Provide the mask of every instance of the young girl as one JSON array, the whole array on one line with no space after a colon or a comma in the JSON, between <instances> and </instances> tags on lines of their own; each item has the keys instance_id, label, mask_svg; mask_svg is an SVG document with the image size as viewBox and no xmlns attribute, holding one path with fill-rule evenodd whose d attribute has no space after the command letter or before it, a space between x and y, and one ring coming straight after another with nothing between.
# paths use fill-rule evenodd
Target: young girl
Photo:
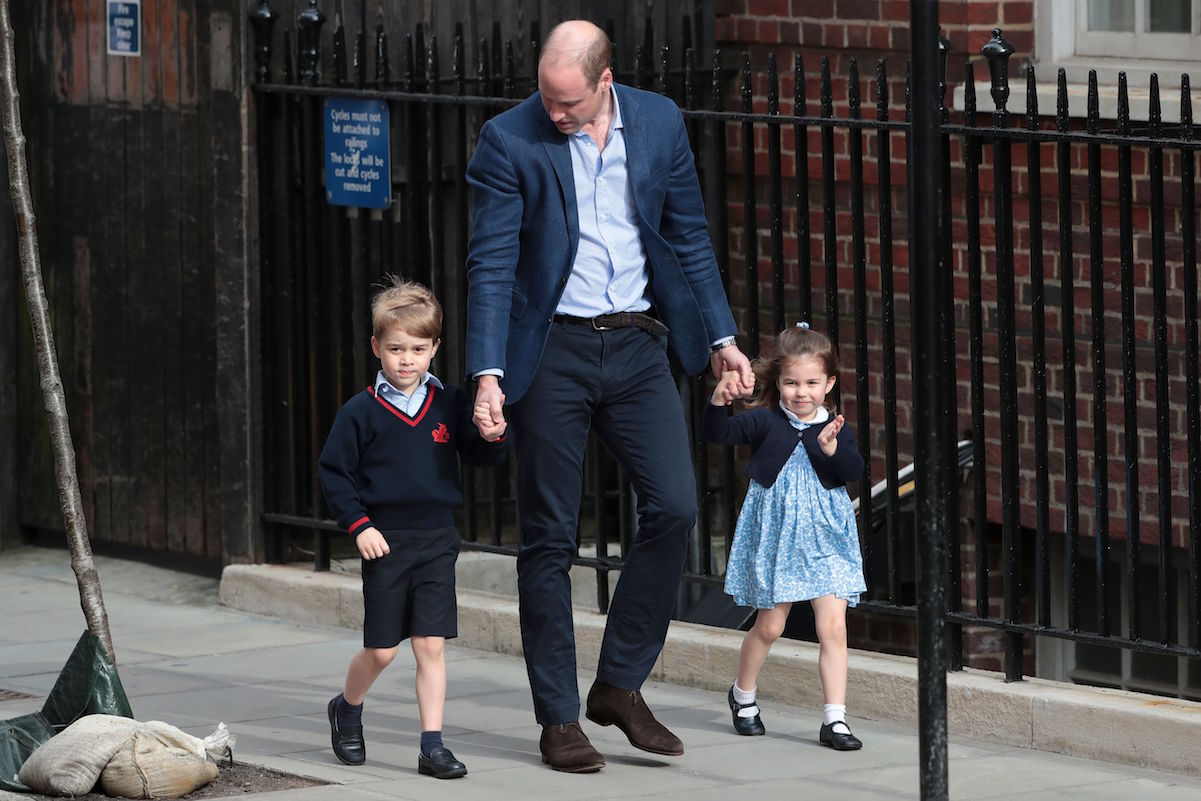
<instances>
[{"instance_id":1,"label":"young girl","mask_svg":"<svg viewBox=\"0 0 1201 801\"><path fill-rule=\"evenodd\" d=\"M846 724L847 647L846 610L866 591L854 512L844 485L861 477L864 465L851 430L825 399L837 381L837 353L828 337L800 323L778 334L774 356L757 360L754 366L759 388L751 411L731 417L723 408L740 395L737 373L723 373L704 415L705 438L721 445L750 444L752 452L746 471L750 482L737 524L727 568L725 590L739 605L756 607L758 614L741 647L737 679L728 695L734 728L740 735L762 735L765 731L756 702L756 679L773 643L782 635L793 602L811 601L819 643L819 670L825 701L825 718L819 732L819 742L837 750L855 750L863 746Z\"/></svg>"}]
</instances>

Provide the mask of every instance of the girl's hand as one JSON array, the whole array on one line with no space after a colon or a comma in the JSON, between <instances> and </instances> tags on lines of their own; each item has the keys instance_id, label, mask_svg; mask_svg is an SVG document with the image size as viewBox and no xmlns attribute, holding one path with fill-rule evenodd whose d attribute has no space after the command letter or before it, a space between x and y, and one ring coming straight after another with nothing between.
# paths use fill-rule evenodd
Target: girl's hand
<instances>
[{"instance_id":1,"label":"girl's hand","mask_svg":"<svg viewBox=\"0 0 1201 801\"><path fill-rule=\"evenodd\" d=\"M355 543L362 557L367 561L387 555L390 551L388 544L380 531L373 526L369 527L358 533L355 538Z\"/></svg>"},{"instance_id":2,"label":"girl's hand","mask_svg":"<svg viewBox=\"0 0 1201 801\"><path fill-rule=\"evenodd\" d=\"M845 423L845 419L843 415L839 414L823 428L818 437L818 443L823 453L828 457L832 457L836 452L838 444L837 440L837 436Z\"/></svg>"},{"instance_id":3,"label":"girl's hand","mask_svg":"<svg viewBox=\"0 0 1201 801\"><path fill-rule=\"evenodd\" d=\"M719 406L728 406L736 399L743 397L748 393L743 391L743 386L740 373L735 370L723 372L711 398L712 405Z\"/></svg>"}]
</instances>

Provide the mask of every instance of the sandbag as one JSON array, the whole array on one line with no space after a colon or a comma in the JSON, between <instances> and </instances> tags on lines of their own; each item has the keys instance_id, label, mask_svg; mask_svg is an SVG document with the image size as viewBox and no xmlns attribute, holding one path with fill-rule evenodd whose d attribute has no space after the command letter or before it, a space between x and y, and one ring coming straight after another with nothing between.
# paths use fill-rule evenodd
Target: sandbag
<instances>
[{"instance_id":1,"label":"sandbag","mask_svg":"<svg viewBox=\"0 0 1201 801\"><path fill-rule=\"evenodd\" d=\"M210 782L218 775L218 766L207 758L205 742L171 725L158 721L147 721L141 725L131 738L117 750L100 774L100 786L105 795L132 798L176 798Z\"/></svg>"},{"instance_id":2,"label":"sandbag","mask_svg":"<svg viewBox=\"0 0 1201 801\"><path fill-rule=\"evenodd\" d=\"M115 754L133 735L141 725L132 719L113 715L87 715L70 725L41 745L26 759L18 774L19 781L39 793L54 795L82 795L91 791L104 768Z\"/></svg>"}]
</instances>

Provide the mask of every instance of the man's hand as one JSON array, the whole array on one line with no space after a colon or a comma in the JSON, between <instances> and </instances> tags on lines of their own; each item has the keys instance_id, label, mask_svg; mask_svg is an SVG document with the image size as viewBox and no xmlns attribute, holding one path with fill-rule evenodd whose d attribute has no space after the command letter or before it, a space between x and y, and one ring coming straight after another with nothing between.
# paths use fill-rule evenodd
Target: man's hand
<instances>
[{"instance_id":1,"label":"man's hand","mask_svg":"<svg viewBox=\"0 0 1201 801\"><path fill-rule=\"evenodd\" d=\"M495 442L503 437L507 428L507 422L503 420L498 426L492 422L491 411L487 402L478 402L474 408L473 421L479 430L481 437L488 442Z\"/></svg>"},{"instance_id":2,"label":"man's hand","mask_svg":"<svg viewBox=\"0 0 1201 801\"><path fill-rule=\"evenodd\" d=\"M838 444L837 437L845 422L844 415L838 415L824 427L818 436L818 443L824 454L828 457L832 457L836 452Z\"/></svg>"},{"instance_id":3,"label":"man's hand","mask_svg":"<svg viewBox=\"0 0 1201 801\"><path fill-rule=\"evenodd\" d=\"M364 560L371 560L389 554L390 550L387 542L379 530L372 525L360 531L356 536L355 543Z\"/></svg>"},{"instance_id":4,"label":"man's hand","mask_svg":"<svg viewBox=\"0 0 1201 801\"><path fill-rule=\"evenodd\" d=\"M739 377L739 397L745 397L753 394L755 379L749 360L740 350L736 344L731 344L717 351L711 355L711 369L715 378L721 381L725 372L736 371Z\"/></svg>"},{"instance_id":5,"label":"man's hand","mask_svg":"<svg viewBox=\"0 0 1201 801\"><path fill-rule=\"evenodd\" d=\"M503 413L505 397L499 386L498 377L491 375L483 375L478 377L473 421L486 441L495 441L503 434L507 426Z\"/></svg>"}]
</instances>

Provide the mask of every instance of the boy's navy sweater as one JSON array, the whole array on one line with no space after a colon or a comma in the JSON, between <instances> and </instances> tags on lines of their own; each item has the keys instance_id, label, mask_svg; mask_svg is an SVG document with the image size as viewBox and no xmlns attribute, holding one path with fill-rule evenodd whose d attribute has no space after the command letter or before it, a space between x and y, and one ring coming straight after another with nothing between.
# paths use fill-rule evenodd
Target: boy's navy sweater
<instances>
[{"instance_id":1,"label":"boy's navy sweater","mask_svg":"<svg viewBox=\"0 0 1201 801\"><path fill-rule=\"evenodd\" d=\"M459 460L482 467L502 463L507 449L503 439L492 444L483 440L472 421L470 404L463 392L452 385L440 390L430 381L426 401L412 418L375 394L373 386L353 397L339 410L317 464L323 493L340 526L353 536L371 525L379 529L426 529L453 525L453 508L462 502Z\"/></svg>"},{"instance_id":2,"label":"boy's navy sweater","mask_svg":"<svg viewBox=\"0 0 1201 801\"><path fill-rule=\"evenodd\" d=\"M864 471L864 463L850 427L845 424L837 436L838 445L834 456L826 456L818 443L818 436L826 424L814 424L801 431L794 428L780 408L759 408L732 416L728 415L726 408L707 403L703 419L704 436L709 441L722 445L750 444L753 453L744 473L764 487L771 487L799 442L804 444L817 476L826 489L833 489L859 479Z\"/></svg>"}]
</instances>

